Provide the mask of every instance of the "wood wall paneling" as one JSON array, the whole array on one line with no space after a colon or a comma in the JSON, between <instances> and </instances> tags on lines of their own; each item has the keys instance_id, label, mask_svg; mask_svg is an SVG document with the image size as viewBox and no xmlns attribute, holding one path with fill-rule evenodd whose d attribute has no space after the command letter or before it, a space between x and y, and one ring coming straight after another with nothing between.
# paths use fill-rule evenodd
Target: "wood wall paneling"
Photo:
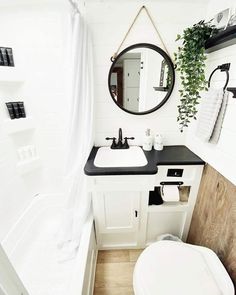
<instances>
[{"instance_id":1,"label":"wood wall paneling","mask_svg":"<svg viewBox=\"0 0 236 295\"><path fill-rule=\"evenodd\" d=\"M230 275L235 285L236 285L236 187L219 173L209 165L206 165L203 175L197 200L194 211L189 234L187 240L189 243L208 247L214 251L219 257Z\"/></svg>"}]
</instances>

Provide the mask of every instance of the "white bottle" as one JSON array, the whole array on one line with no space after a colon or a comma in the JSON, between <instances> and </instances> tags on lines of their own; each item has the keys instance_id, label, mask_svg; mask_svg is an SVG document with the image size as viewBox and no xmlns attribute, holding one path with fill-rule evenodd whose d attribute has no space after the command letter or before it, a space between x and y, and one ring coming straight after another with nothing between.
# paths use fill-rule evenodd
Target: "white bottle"
<instances>
[{"instance_id":1,"label":"white bottle","mask_svg":"<svg viewBox=\"0 0 236 295\"><path fill-rule=\"evenodd\" d=\"M30 152L30 146L27 146L23 147L23 153L24 161L29 161L31 157Z\"/></svg>"},{"instance_id":2,"label":"white bottle","mask_svg":"<svg viewBox=\"0 0 236 295\"><path fill-rule=\"evenodd\" d=\"M30 153L32 158L36 158L36 147L33 145L31 145L30 148Z\"/></svg>"},{"instance_id":3,"label":"white bottle","mask_svg":"<svg viewBox=\"0 0 236 295\"><path fill-rule=\"evenodd\" d=\"M152 144L153 142L152 137L150 131L150 129L147 129L145 133L144 139L143 142L143 150L147 151L151 151L152 149Z\"/></svg>"},{"instance_id":4,"label":"white bottle","mask_svg":"<svg viewBox=\"0 0 236 295\"><path fill-rule=\"evenodd\" d=\"M154 149L158 151L164 150L163 149L163 139L162 135L158 134L156 134L154 140Z\"/></svg>"},{"instance_id":5,"label":"white bottle","mask_svg":"<svg viewBox=\"0 0 236 295\"><path fill-rule=\"evenodd\" d=\"M20 147L17 151L18 157L18 161L21 162L24 160L23 153L23 149L21 148Z\"/></svg>"}]
</instances>

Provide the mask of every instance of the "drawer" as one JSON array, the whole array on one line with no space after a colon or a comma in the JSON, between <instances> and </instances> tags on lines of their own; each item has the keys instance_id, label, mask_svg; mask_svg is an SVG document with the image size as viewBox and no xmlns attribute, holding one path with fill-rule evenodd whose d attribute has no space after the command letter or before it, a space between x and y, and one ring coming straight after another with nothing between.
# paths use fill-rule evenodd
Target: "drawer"
<instances>
[{"instance_id":1,"label":"drawer","mask_svg":"<svg viewBox=\"0 0 236 295\"><path fill-rule=\"evenodd\" d=\"M202 170L202 165L180 165L176 166L172 165L173 166L158 166L157 181L181 181L187 184L194 182L197 176L198 177Z\"/></svg>"},{"instance_id":2,"label":"drawer","mask_svg":"<svg viewBox=\"0 0 236 295\"><path fill-rule=\"evenodd\" d=\"M92 182L90 182L90 184L93 188L93 190L98 191L147 191L151 189L153 189L155 180L156 179L156 175L123 175L121 176L105 176L93 177Z\"/></svg>"}]
</instances>

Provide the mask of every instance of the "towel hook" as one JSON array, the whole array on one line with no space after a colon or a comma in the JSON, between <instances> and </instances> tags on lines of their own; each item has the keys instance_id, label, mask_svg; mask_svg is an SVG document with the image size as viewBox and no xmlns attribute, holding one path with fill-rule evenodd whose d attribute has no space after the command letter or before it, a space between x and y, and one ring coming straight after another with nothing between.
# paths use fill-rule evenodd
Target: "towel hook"
<instances>
[{"instance_id":1,"label":"towel hook","mask_svg":"<svg viewBox=\"0 0 236 295\"><path fill-rule=\"evenodd\" d=\"M226 74L226 82L223 89L225 90L228 84L229 80L229 75L230 63L226 63L226 64L219 65L218 67L214 69L209 78L208 83L208 88L210 88L210 85L211 79L214 73L218 70L222 71L220 72L225 72Z\"/></svg>"}]
</instances>

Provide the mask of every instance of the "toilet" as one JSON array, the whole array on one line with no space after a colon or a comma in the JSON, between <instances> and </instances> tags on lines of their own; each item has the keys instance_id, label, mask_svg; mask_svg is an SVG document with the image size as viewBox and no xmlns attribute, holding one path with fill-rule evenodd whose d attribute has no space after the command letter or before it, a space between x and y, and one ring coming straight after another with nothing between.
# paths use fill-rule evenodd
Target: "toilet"
<instances>
[{"instance_id":1,"label":"toilet","mask_svg":"<svg viewBox=\"0 0 236 295\"><path fill-rule=\"evenodd\" d=\"M135 266L133 278L134 291L135 295L219 295L234 295L234 286L227 272L217 256L213 251L205 247L196 246L180 242L163 240L154 243L145 249L139 257Z\"/></svg>"}]
</instances>

